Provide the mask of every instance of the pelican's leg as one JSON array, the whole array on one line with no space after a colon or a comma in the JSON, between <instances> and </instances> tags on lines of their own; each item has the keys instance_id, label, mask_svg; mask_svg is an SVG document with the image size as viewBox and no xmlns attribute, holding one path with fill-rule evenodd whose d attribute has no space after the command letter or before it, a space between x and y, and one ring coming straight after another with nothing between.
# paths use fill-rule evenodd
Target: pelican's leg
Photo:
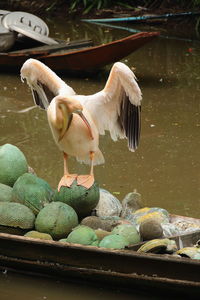
<instances>
[{"instance_id":1,"label":"pelican's leg","mask_svg":"<svg viewBox=\"0 0 200 300\"><path fill-rule=\"evenodd\" d=\"M64 152L63 151L64 165L64 174L60 181L58 185L58 191L60 191L60 189L63 185L64 186L70 187L74 181L77 177L77 174L69 174L67 163L68 155Z\"/></svg>"},{"instance_id":2,"label":"pelican's leg","mask_svg":"<svg viewBox=\"0 0 200 300\"><path fill-rule=\"evenodd\" d=\"M77 185L79 185L83 186L88 189L94 184L94 178L93 167L94 157L94 153L92 150L90 153L91 166L90 173L89 175L79 175L77 178Z\"/></svg>"}]
</instances>

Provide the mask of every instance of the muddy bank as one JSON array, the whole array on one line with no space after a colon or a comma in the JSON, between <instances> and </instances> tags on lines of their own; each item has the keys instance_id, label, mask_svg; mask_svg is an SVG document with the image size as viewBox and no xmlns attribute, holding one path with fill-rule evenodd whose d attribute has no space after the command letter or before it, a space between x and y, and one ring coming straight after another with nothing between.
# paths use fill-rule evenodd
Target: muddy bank
<instances>
[{"instance_id":1,"label":"muddy bank","mask_svg":"<svg viewBox=\"0 0 200 300\"><path fill-rule=\"evenodd\" d=\"M172 1L154 1L146 7L136 6L137 9L129 9L119 6L115 6L111 8L101 9L92 9L86 15L82 6L76 7L76 11L72 13L70 9L69 1L61 0L54 1L54 0L49 1L45 0L41 2L37 1L32 1L26 0L20 1L16 0L12 0L8 1L4 0L0 2L0 9L15 11L15 10L19 10L32 13L38 16L43 18L47 17L54 18L54 17L69 18L101 18L124 17L143 15L160 15L170 13L174 13L187 12L191 11L196 12L200 9L198 6L193 7L191 3L186 5L180 6L180 1L174 1L173 5L168 3ZM181 37L185 37L198 38L200 34L200 27L199 25L200 15L194 15L196 16L162 19L159 21L150 20L144 23L149 25L156 26L156 30L166 31L170 34L174 35Z\"/></svg>"}]
</instances>

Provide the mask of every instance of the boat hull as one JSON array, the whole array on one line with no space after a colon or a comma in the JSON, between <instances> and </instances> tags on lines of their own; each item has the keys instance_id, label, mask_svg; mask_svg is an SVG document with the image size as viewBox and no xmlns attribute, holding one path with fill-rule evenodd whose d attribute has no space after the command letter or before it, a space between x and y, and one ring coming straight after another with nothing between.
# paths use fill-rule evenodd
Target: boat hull
<instances>
[{"instance_id":1,"label":"boat hull","mask_svg":"<svg viewBox=\"0 0 200 300\"><path fill-rule=\"evenodd\" d=\"M146 254L142 254L132 250L116 250L58 242L54 241L46 241L2 233L0 233L0 263L1 269L15 270L19 272L38 274L45 276L54 277L61 280L78 280L92 282L95 284L103 284L110 287L114 286L118 288L126 289L133 292L136 289L151 290L155 293L181 294L182 293L195 296L200 294L200 280L199 276L200 270L200 260L176 257L170 255ZM200 230L194 233L186 234L180 237L185 246L191 245L200 238Z\"/></svg>"},{"instance_id":2,"label":"boat hull","mask_svg":"<svg viewBox=\"0 0 200 300\"><path fill-rule=\"evenodd\" d=\"M82 49L73 49L62 51L63 53L58 52L46 54L46 51L44 54L35 52L29 53L26 51L21 51L5 53L0 53L0 62L1 70L14 71L19 71L22 65L28 58L32 57L37 59L43 62L52 69L57 72L74 73L88 72L93 72L100 69L108 64L113 63L122 59L152 40L160 34L157 32L141 32L143 33L138 33L119 40L102 45L98 46L91 47L87 47Z\"/></svg>"},{"instance_id":3,"label":"boat hull","mask_svg":"<svg viewBox=\"0 0 200 300\"><path fill-rule=\"evenodd\" d=\"M50 55L47 57L41 57L41 61L48 65L51 68L56 71L63 71L68 70L74 72L92 72L96 70L100 69L108 64L113 63L122 59L138 49L155 38L159 34L156 32L151 33L147 32L140 33L106 44L73 52L69 53L66 56L65 54L58 56L54 54Z\"/></svg>"}]
</instances>

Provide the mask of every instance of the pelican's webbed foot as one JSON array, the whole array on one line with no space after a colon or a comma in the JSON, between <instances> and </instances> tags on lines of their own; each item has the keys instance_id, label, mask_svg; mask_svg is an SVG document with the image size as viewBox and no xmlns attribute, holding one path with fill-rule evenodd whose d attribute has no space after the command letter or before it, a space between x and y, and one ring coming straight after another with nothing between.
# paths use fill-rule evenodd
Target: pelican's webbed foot
<instances>
[{"instance_id":1,"label":"pelican's webbed foot","mask_svg":"<svg viewBox=\"0 0 200 300\"><path fill-rule=\"evenodd\" d=\"M77 174L67 174L63 176L60 181L58 185L58 191L60 191L60 188L63 186L70 187L74 181L75 180L77 179Z\"/></svg>"},{"instance_id":2,"label":"pelican's webbed foot","mask_svg":"<svg viewBox=\"0 0 200 300\"><path fill-rule=\"evenodd\" d=\"M88 175L79 175L77 178L77 185L80 185L88 189L94 184L94 175L92 174Z\"/></svg>"}]
</instances>

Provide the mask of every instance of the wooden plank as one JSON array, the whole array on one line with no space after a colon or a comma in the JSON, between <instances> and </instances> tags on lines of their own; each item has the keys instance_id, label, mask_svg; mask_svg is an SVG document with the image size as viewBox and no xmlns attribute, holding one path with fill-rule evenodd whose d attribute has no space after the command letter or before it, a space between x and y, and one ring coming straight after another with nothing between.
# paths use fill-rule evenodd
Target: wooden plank
<instances>
[{"instance_id":1,"label":"wooden plank","mask_svg":"<svg viewBox=\"0 0 200 300\"><path fill-rule=\"evenodd\" d=\"M12 258L14 257L31 261L37 261L62 264L77 268L82 268L117 272L125 274L133 274L131 273L143 274L146 276L155 276L164 278L184 280L197 282L200 284L199 280L200 261L184 258L179 258L168 255L146 254L141 254L134 251L126 250L113 250L87 246L56 242L39 240L4 234L0 234L0 251L1 255Z\"/></svg>"},{"instance_id":2,"label":"wooden plank","mask_svg":"<svg viewBox=\"0 0 200 300\"><path fill-rule=\"evenodd\" d=\"M68 281L78 281L84 284L93 284L111 288L124 289L132 292L136 292L136 290L148 291L152 291L153 295L157 294L162 295L165 291L165 295L172 294L174 297L178 292L178 295L182 294L185 296L187 295L191 297L199 295L200 291L200 286L198 283L185 280L174 280L153 276L153 277L135 273L129 274L123 274L118 272L99 270L84 268L77 268L62 264L37 261L31 261L23 259L10 258L4 257L0 255L0 270L5 271L5 267L8 272L16 272L37 277L41 276L51 278Z\"/></svg>"}]
</instances>

